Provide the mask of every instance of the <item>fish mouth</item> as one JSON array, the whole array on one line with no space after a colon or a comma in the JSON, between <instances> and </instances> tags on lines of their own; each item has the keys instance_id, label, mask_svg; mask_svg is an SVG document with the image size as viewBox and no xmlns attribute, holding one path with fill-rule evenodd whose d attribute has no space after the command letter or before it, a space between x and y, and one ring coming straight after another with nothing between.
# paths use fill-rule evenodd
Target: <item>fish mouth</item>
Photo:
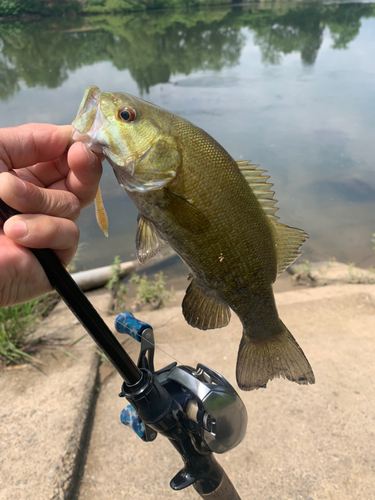
<instances>
[{"instance_id":1,"label":"fish mouth","mask_svg":"<svg viewBox=\"0 0 375 500\"><path fill-rule=\"evenodd\" d=\"M75 120L72 122L73 130L69 145L70 146L75 142L82 142L94 152L97 153L102 153L102 145L99 144L97 140L97 134L99 130L106 118L103 114L100 107L100 96L101 92L99 88L95 86L91 86L86 89L78 110Z\"/></svg>"}]
</instances>

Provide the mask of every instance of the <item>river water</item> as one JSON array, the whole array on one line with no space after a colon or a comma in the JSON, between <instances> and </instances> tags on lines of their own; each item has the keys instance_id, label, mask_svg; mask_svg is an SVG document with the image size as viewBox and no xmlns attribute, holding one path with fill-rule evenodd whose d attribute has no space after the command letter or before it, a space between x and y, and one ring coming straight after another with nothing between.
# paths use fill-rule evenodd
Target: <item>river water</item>
<instances>
[{"instance_id":1,"label":"river water","mask_svg":"<svg viewBox=\"0 0 375 500\"><path fill-rule=\"evenodd\" d=\"M34 121L66 124L73 120L85 88L89 85L97 85L103 90L122 91L140 96L185 118L207 131L237 160L250 159L268 171L275 186L281 222L306 230L311 238L304 244L302 258L314 261L332 258L365 266L375 265L372 237L375 225L375 3L266 3L262 2L238 7L213 8L178 12L165 11L117 16L98 16L73 19L49 19L25 22L5 22L0 25L0 128ZM135 254L136 210L122 188L118 186L111 168L106 164L101 185L104 202L108 213L110 238L106 239L96 224L93 206L86 208L79 219L82 246L77 269L84 269L110 264L117 254L124 260L133 259Z\"/></svg>"}]
</instances>

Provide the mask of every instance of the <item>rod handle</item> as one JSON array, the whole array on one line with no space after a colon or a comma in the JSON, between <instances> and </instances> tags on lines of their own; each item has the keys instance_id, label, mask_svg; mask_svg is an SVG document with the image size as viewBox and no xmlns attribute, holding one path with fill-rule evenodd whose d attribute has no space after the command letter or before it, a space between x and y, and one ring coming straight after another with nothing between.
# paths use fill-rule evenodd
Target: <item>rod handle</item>
<instances>
[{"instance_id":1,"label":"rod handle","mask_svg":"<svg viewBox=\"0 0 375 500\"><path fill-rule=\"evenodd\" d=\"M224 472L221 484L219 486L216 490L210 493L200 495L202 499L209 500L241 500L239 495L234 487L227 474Z\"/></svg>"},{"instance_id":2,"label":"rod handle","mask_svg":"<svg viewBox=\"0 0 375 500\"><path fill-rule=\"evenodd\" d=\"M219 485L215 490L208 493L202 493L200 487L195 482L193 486L199 494L203 500L242 500L225 471L217 461L213 455L211 455L211 458L214 463L215 471L219 473L221 477L221 480Z\"/></svg>"}]
</instances>

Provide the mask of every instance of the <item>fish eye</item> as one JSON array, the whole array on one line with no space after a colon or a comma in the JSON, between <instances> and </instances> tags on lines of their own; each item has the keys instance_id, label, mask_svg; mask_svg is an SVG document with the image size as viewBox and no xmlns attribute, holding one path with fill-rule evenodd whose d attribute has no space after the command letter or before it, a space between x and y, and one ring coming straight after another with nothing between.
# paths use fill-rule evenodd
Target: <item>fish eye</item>
<instances>
[{"instance_id":1,"label":"fish eye","mask_svg":"<svg viewBox=\"0 0 375 500\"><path fill-rule=\"evenodd\" d=\"M134 121L136 117L136 114L135 110L129 107L124 107L126 108L121 108L118 113L118 117L123 121L128 123Z\"/></svg>"}]
</instances>

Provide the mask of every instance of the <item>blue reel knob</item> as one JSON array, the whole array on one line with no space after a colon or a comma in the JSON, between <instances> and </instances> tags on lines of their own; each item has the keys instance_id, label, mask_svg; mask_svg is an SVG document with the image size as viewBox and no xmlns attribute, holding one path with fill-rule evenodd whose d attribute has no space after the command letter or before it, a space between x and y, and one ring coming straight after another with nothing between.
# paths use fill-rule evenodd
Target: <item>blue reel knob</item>
<instances>
[{"instance_id":1,"label":"blue reel knob","mask_svg":"<svg viewBox=\"0 0 375 500\"><path fill-rule=\"evenodd\" d=\"M147 328L152 330L152 327L148 324L141 321L134 317L133 313L127 312L123 312L118 315L115 320L115 329L120 333L128 334L129 335L139 342L141 342L141 338L140 335L143 330Z\"/></svg>"}]
</instances>

